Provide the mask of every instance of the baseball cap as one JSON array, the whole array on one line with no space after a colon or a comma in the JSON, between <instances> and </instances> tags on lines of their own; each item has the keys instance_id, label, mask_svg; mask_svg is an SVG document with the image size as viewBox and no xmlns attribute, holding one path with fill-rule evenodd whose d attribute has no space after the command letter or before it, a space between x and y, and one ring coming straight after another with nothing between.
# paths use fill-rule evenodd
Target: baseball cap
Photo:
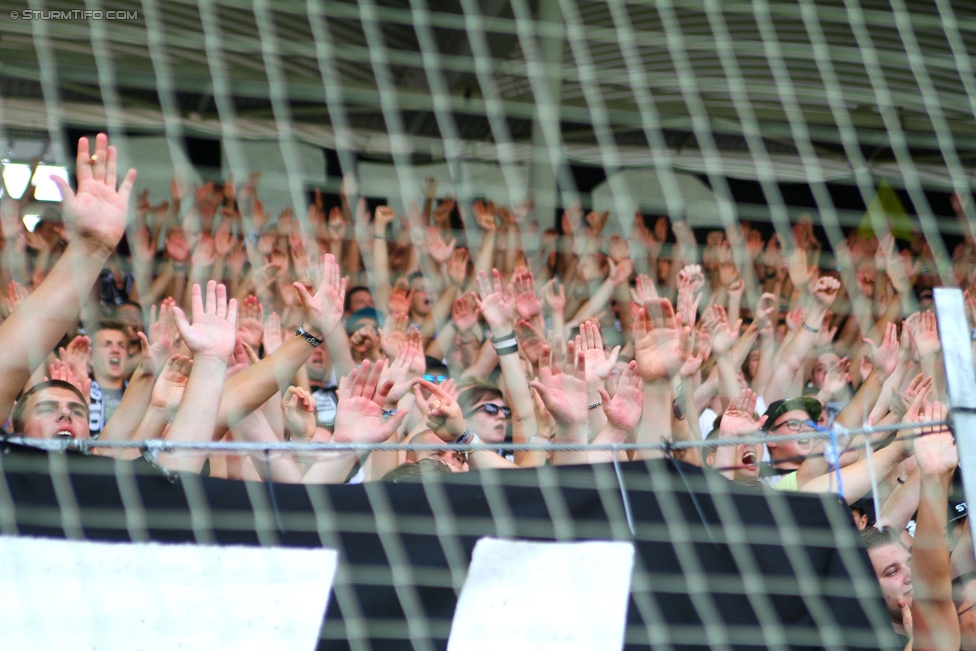
<instances>
[{"instance_id":1,"label":"baseball cap","mask_svg":"<svg viewBox=\"0 0 976 651\"><path fill-rule=\"evenodd\" d=\"M788 412L796 410L801 410L806 412L812 421L816 423L820 417L823 408L820 402L815 398L808 396L775 401L769 405L766 411L766 420L763 426L763 431L768 431L779 417Z\"/></svg>"}]
</instances>

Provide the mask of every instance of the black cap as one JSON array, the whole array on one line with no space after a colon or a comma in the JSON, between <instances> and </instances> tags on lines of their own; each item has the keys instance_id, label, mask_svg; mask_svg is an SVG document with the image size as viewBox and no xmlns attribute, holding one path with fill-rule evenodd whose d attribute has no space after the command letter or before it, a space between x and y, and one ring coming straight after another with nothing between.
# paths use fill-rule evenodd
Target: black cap
<instances>
[{"instance_id":1,"label":"black cap","mask_svg":"<svg viewBox=\"0 0 976 651\"><path fill-rule=\"evenodd\" d=\"M765 414L767 418L763 426L763 431L768 431L779 417L790 411L799 410L805 411L812 421L816 423L819 419L822 412L823 407L817 399L809 396L775 401L768 406Z\"/></svg>"}]
</instances>

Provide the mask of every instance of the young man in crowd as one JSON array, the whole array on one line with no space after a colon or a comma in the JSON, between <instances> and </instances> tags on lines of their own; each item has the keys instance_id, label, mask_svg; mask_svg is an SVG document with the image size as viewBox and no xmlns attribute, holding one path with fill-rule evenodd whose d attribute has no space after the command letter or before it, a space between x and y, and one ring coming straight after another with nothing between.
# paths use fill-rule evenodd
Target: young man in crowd
<instances>
[{"instance_id":1,"label":"young man in crowd","mask_svg":"<svg viewBox=\"0 0 976 651\"><path fill-rule=\"evenodd\" d=\"M93 438L97 438L118 407L125 389L129 354L129 344L125 325L120 322L106 322L100 322L91 339L91 357L92 379L90 389L90 414L89 429Z\"/></svg>"}]
</instances>

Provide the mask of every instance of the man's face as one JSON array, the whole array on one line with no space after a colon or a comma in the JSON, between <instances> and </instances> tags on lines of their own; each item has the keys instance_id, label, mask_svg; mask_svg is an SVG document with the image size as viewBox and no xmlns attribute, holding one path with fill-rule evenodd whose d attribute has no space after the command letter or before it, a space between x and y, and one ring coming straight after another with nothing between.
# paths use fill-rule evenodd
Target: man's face
<instances>
[{"instance_id":1,"label":"man's face","mask_svg":"<svg viewBox=\"0 0 976 651\"><path fill-rule=\"evenodd\" d=\"M24 412L24 437L40 439L52 439L60 437L81 438L90 438L88 411L87 407L73 391L59 387L48 387L29 397L29 403Z\"/></svg>"},{"instance_id":2,"label":"man's face","mask_svg":"<svg viewBox=\"0 0 976 651\"><path fill-rule=\"evenodd\" d=\"M737 445L735 453L735 464L732 468L733 476L733 481L756 482L760 476L759 463L761 459L762 451L761 445ZM715 468L716 452L714 447L705 458L705 463L710 467ZM728 469L724 467L715 469L721 471Z\"/></svg>"},{"instance_id":3,"label":"man's face","mask_svg":"<svg viewBox=\"0 0 976 651\"><path fill-rule=\"evenodd\" d=\"M912 602L912 588L911 579L910 556L907 550L899 544L894 543L868 550L868 553L885 599L886 605L893 622L901 624L902 620L901 610L898 604L900 600L911 606Z\"/></svg>"},{"instance_id":4,"label":"man's face","mask_svg":"<svg viewBox=\"0 0 976 651\"><path fill-rule=\"evenodd\" d=\"M814 432L815 430L812 426L807 424L810 418L809 414L803 410L792 410L779 416L776 421L768 430L767 446L769 450L770 456L773 461L789 460L797 465L809 454L812 449L813 443L811 439L805 439L790 441L777 441L776 438L801 432Z\"/></svg>"},{"instance_id":5,"label":"man's face","mask_svg":"<svg viewBox=\"0 0 976 651\"><path fill-rule=\"evenodd\" d=\"M452 472L467 472L469 469L466 460L462 454L456 451L450 450L443 450L439 451L431 450L411 450L407 452L407 461L415 463L424 458L435 458L445 463L450 467ZM438 444L443 442L436 434L428 430L417 435L411 439L410 443L427 444Z\"/></svg>"},{"instance_id":6,"label":"man's face","mask_svg":"<svg viewBox=\"0 0 976 651\"><path fill-rule=\"evenodd\" d=\"M96 332L92 346L92 361L93 373L97 379L101 378L113 381L123 380L124 367L128 357L128 341L123 331L104 329Z\"/></svg>"},{"instance_id":7,"label":"man's face","mask_svg":"<svg viewBox=\"0 0 976 651\"><path fill-rule=\"evenodd\" d=\"M369 291L363 290L362 289L357 291L349 297L349 314L354 313L361 309L375 307L372 295Z\"/></svg>"},{"instance_id":8,"label":"man's face","mask_svg":"<svg viewBox=\"0 0 976 651\"><path fill-rule=\"evenodd\" d=\"M318 383L322 383L329 379L325 377L326 370L330 361L326 346L320 346L314 349L305 366L310 380Z\"/></svg>"},{"instance_id":9,"label":"man's face","mask_svg":"<svg viewBox=\"0 0 976 651\"><path fill-rule=\"evenodd\" d=\"M504 441L507 427L510 420L510 413L506 404L500 398L486 397L476 403L469 415L465 415L466 420L474 433L487 443L498 443ZM489 410L497 413L488 414Z\"/></svg>"},{"instance_id":10,"label":"man's face","mask_svg":"<svg viewBox=\"0 0 976 651\"><path fill-rule=\"evenodd\" d=\"M823 385L824 379L828 371L840 362L840 357L833 353L824 353L818 357L817 361L812 374L812 381L815 388L820 389Z\"/></svg>"},{"instance_id":11,"label":"man's face","mask_svg":"<svg viewBox=\"0 0 976 651\"><path fill-rule=\"evenodd\" d=\"M413 293L410 308L412 313L421 316L425 316L431 312L429 297L426 288L426 284L424 278L415 278L410 284Z\"/></svg>"}]
</instances>

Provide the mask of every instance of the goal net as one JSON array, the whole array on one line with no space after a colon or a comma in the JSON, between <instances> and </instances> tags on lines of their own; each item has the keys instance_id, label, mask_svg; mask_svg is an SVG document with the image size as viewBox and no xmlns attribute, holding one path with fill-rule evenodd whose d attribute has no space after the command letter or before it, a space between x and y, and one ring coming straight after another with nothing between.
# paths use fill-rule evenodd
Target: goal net
<instances>
[{"instance_id":1,"label":"goal net","mask_svg":"<svg viewBox=\"0 0 976 651\"><path fill-rule=\"evenodd\" d=\"M265 481L281 457L304 469L341 448L285 440L247 445L241 435L182 447L152 440L117 445L144 456L132 462L94 457L94 444L9 439L0 460L0 576L11 647L154 648L486 649L499 647L551 649L904 649L848 502L838 460L848 442L872 472L858 508L873 522L915 465L875 475L878 442L891 442L919 389L912 376L933 376L932 400L971 410L973 297L938 315L943 349L930 355L909 341L897 380L880 390L886 323L907 338L910 315L933 309L935 287L970 290L976 282L976 207L970 190L976 165L976 6L963 0L704 0L309 0L305 2L219 0L4 2L0 17L0 114L4 199L18 202L13 219L5 213L1 313L7 319L54 265L63 232L55 177L74 178L78 138L105 132L118 151L120 169L138 168L131 228L95 287L113 311L131 297L123 276L138 286L146 318L184 273L177 298L187 312L194 269L219 265L232 293L261 295L260 269L312 287L322 270L299 265L297 252L334 253L344 275L383 303L425 292L428 312L451 287L450 266L428 265L437 245L467 251L460 285L474 290L471 270L499 269L507 284L524 268L535 272L543 311L517 342L532 388L541 375L530 344L558 346L599 322L608 353L634 359L631 309L665 297L682 309L678 266L699 264L706 288L695 333L709 330L708 303L761 328L764 295L773 311L771 350L745 345L732 376L762 395L754 380L790 362L789 341L814 333L786 387L763 388L785 398L791 389L821 399L825 421L781 439L812 444L828 473L817 495L773 490L765 483L728 481L743 467L777 463L764 431L717 432L731 399L720 362L706 362L683 382L674 372L672 410L644 407L642 421L689 421L686 440L605 442L596 429L577 447L511 434L488 451L521 460L526 449L544 455L537 467L426 474L393 482L368 475L378 454L461 453L472 446L397 438L353 447L363 474L346 485ZM456 361L425 332L426 380L464 382L479 358L465 357L466 333L458 332ZM273 310L287 332L302 324L300 299L268 278L257 329ZM817 329L803 319L815 310L817 276L837 281L837 300ZM210 459L205 473L170 473L155 466L160 454ZM976 463L972 426L954 420L961 467ZM541 285L551 278L579 319L555 317ZM318 425L335 420L335 391L317 406ZM581 452L595 463L553 465L544 458ZM831 422L852 403L863 411L846 428ZM401 216L383 231L374 230L382 205ZM541 419L557 412L524 382ZM881 396L855 403L874 371ZM151 264L141 274L137 257L144 226ZM58 349L30 351L33 365L48 367ZM734 463L706 468L722 448L737 450ZM250 463L246 481L216 462ZM494 352L483 317L476 344ZM957 474L950 506L966 502ZM518 404L505 376L498 394ZM641 277L657 287L654 299L643 295ZM587 411L605 408L594 388ZM101 316L81 315L90 335ZM626 264L631 274L615 284L612 274ZM696 335L692 357L708 348Z\"/></svg>"}]
</instances>

